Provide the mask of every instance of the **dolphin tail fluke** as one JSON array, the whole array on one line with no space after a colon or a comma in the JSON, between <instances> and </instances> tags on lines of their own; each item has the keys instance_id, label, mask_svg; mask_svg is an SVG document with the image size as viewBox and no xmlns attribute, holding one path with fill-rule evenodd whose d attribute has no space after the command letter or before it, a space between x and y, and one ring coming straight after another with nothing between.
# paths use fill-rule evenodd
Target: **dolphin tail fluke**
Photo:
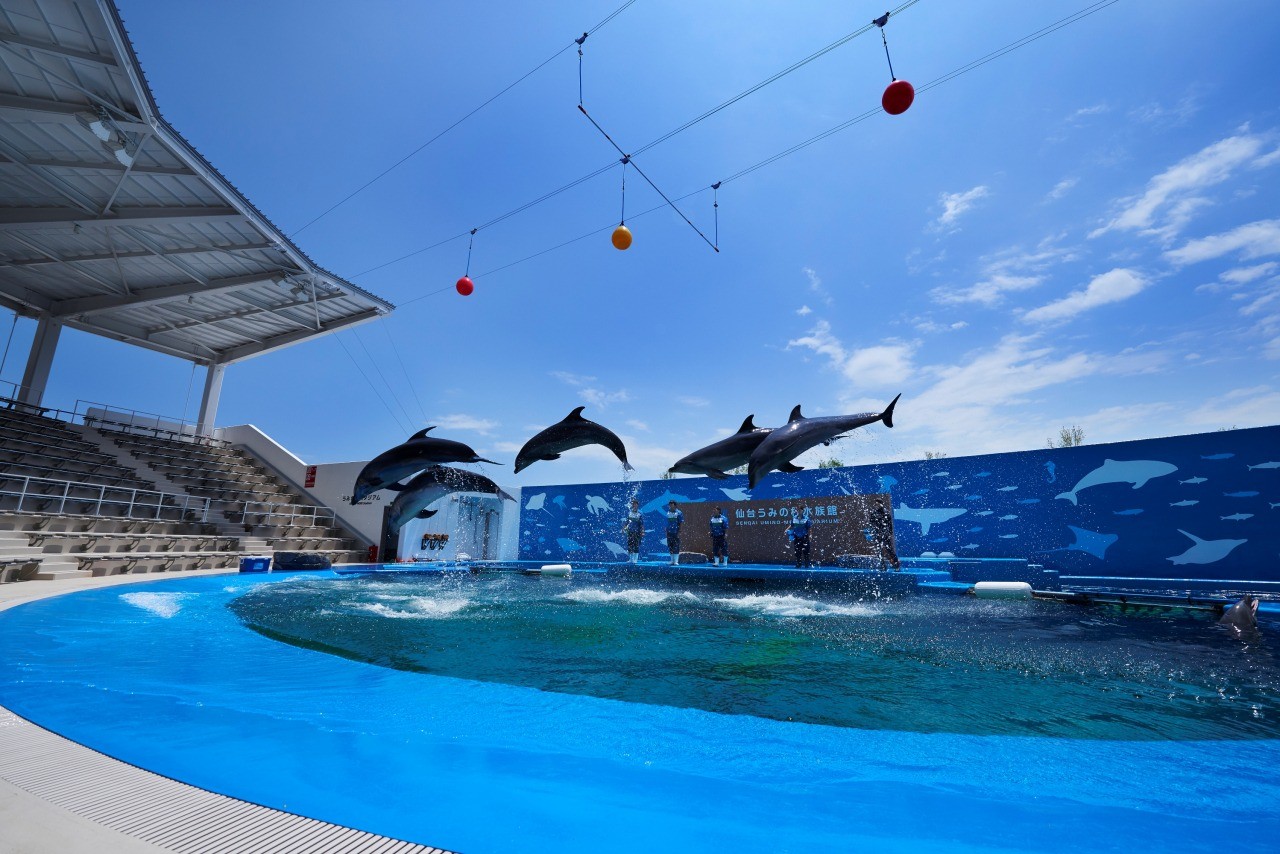
<instances>
[{"instance_id":1,"label":"dolphin tail fluke","mask_svg":"<svg viewBox=\"0 0 1280 854\"><path fill-rule=\"evenodd\" d=\"M892 428L893 426L893 415L896 404L901 396L900 392L891 402L881 415L881 420L887 427Z\"/></svg>"},{"instance_id":2,"label":"dolphin tail fluke","mask_svg":"<svg viewBox=\"0 0 1280 854\"><path fill-rule=\"evenodd\" d=\"M796 466L788 462L789 463L784 463L779 466L779 470L786 473L795 473L803 470L803 466Z\"/></svg>"},{"instance_id":3,"label":"dolphin tail fluke","mask_svg":"<svg viewBox=\"0 0 1280 854\"><path fill-rule=\"evenodd\" d=\"M622 461L623 465L624 471L634 471L634 467L630 463L625 460Z\"/></svg>"},{"instance_id":4,"label":"dolphin tail fluke","mask_svg":"<svg viewBox=\"0 0 1280 854\"><path fill-rule=\"evenodd\" d=\"M1055 496L1056 499L1065 499L1070 501L1073 505L1077 505L1077 498L1075 493L1070 492L1066 492Z\"/></svg>"}]
</instances>

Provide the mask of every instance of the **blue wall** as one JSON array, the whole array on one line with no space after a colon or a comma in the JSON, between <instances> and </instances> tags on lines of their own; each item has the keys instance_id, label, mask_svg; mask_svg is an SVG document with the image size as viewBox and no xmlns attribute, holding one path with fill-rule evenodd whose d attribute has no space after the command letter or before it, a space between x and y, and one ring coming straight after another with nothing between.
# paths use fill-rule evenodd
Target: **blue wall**
<instances>
[{"instance_id":1,"label":"blue wall","mask_svg":"<svg viewBox=\"0 0 1280 854\"><path fill-rule=\"evenodd\" d=\"M645 552L664 552L665 503L715 501L732 516L732 502L753 498L802 498L828 495L886 492L892 497L899 554L950 551L961 557L1024 557L1066 575L1263 580L1280 582L1280 426L1071 448L771 474L752 492L741 475L722 482L704 478L524 488L521 503L520 559L533 560L625 560L620 528L628 499L638 497L646 516Z\"/></svg>"}]
</instances>

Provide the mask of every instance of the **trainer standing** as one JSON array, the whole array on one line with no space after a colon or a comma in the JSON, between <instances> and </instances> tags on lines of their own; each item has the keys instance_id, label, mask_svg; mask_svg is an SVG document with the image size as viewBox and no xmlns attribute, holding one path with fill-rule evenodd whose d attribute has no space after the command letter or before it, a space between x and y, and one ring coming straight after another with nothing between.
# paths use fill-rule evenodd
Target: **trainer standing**
<instances>
[{"instance_id":1,"label":"trainer standing","mask_svg":"<svg viewBox=\"0 0 1280 854\"><path fill-rule=\"evenodd\" d=\"M812 524L808 507L803 507L800 514L793 508L791 512L791 523L786 532L793 545L796 568L807 568L812 566L810 559L810 531Z\"/></svg>"},{"instance_id":2,"label":"trainer standing","mask_svg":"<svg viewBox=\"0 0 1280 854\"><path fill-rule=\"evenodd\" d=\"M680 550L680 532L684 517L683 512L677 508L677 502L673 500L669 502L667 513L666 537L670 556L670 565L678 565Z\"/></svg>"},{"instance_id":3,"label":"trainer standing","mask_svg":"<svg viewBox=\"0 0 1280 854\"><path fill-rule=\"evenodd\" d=\"M728 565L729 559L727 540L727 534L729 522L720 507L716 507L714 515L710 519L709 523L714 565L718 565L723 557L724 565Z\"/></svg>"}]
</instances>

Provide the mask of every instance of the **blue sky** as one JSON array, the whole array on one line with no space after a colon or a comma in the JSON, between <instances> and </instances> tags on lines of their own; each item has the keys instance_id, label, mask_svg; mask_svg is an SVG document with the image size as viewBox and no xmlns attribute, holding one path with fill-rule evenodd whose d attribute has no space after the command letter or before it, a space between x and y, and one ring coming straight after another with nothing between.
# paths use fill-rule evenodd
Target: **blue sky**
<instances>
[{"instance_id":1,"label":"blue sky","mask_svg":"<svg viewBox=\"0 0 1280 854\"><path fill-rule=\"evenodd\" d=\"M577 111L577 58L571 50L295 239L320 264L403 306L391 319L230 368L218 422L257 424L310 463L368 458L427 423L506 462L529 435L577 407L622 435L642 476L651 476L755 414L758 425L778 425L797 402L811 415L877 409L902 391L895 430L873 426L832 448L847 464L1040 447L1062 424L1080 424L1091 443L1280 422L1280 57L1280 8L1272 3L1121 2L926 93L901 117L879 115L720 189L720 255L669 210L629 219L635 246L618 253L604 233L486 276L490 271L617 221L620 173L618 168L477 235L472 267L477 293L464 299L450 289L467 263L462 240L363 275L364 271L480 224L615 159L613 151ZM604 18L619 2L444 4L120 0L125 20L164 115L288 234ZM623 147L633 150L883 13L868 3L639 0L586 42L585 104ZM876 106L889 77L879 37L868 33L640 156L636 161L672 197L693 192ZM1086 2L920 2L890 22L887 32L897 74L919 86L1086 6ZM83 397L166 413L195 412L202 376L186 363L71 331L64 333L47 400L59 406ZM619 468L603 449L583 449L502 480L516 485L616 479ZM21 321L2 375L19 379L32 324ZM627 211L637 213L661 201L631 172ZM680 203L703 230L713 227L710 192ZM347 351L381 389L380 400Z\"/></svg>"}]
</instances>

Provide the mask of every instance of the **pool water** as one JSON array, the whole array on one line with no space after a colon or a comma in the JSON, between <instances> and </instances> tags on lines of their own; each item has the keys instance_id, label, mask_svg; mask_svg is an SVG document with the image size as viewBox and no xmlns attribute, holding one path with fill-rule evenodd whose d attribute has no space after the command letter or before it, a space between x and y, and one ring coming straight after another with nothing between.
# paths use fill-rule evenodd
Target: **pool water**
<instances>
[{"instance_id":1,"label":"pool water","mask_svg":"<svg viewBox=\"0 0 1280 854\"><path fill-rule=\"evenodd\" d=\"M234 797L401 838L463 851L853 851L1219 851L1224 841L1266 851L1280 839L1280 754L1275 707L1274 627L1243 643L1206 620L1127 618L1116 613L1023 603L990 604L927 598L857 602L830 595L754 587L615 585L602 578L345 579L326 574L189 578L78 593L21 605L0 614L0 703L39 724L125 761Z\"/></svg>"}]
</instances>

